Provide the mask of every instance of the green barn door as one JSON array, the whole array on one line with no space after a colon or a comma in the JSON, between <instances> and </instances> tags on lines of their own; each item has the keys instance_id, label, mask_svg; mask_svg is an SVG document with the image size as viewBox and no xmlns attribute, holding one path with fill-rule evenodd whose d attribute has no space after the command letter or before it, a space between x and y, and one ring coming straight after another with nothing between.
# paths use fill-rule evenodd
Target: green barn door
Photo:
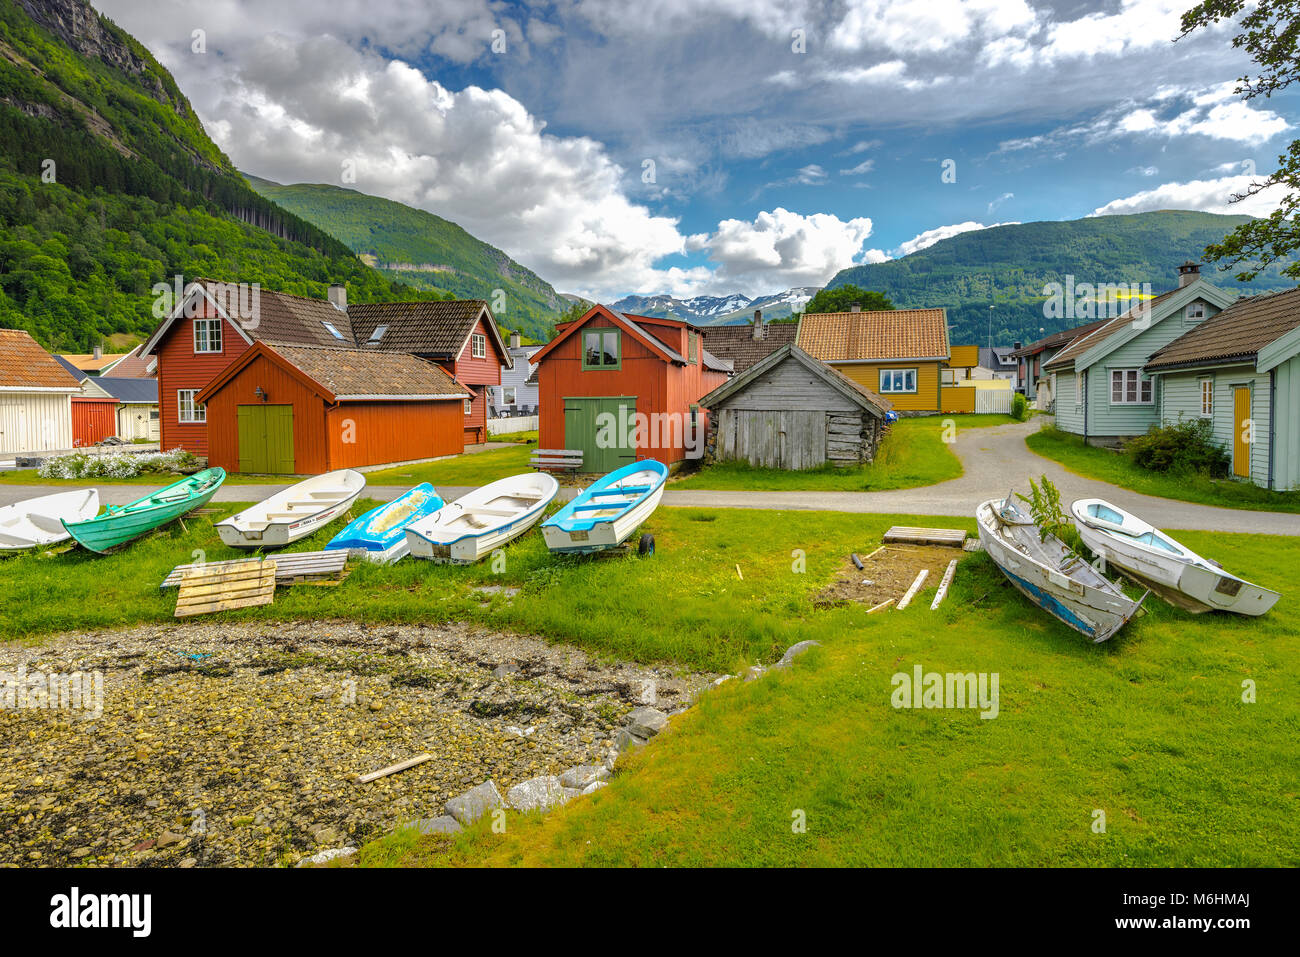
<instances>
[{"instance_id":1,"label":"green barn door","mask_svg":"<svg viewBox=\"0 0 1300 957\"><path fill-rule=\"evenodd\" d=\"M564 399L565 425L565 449L583 451L583 473L607 473L635 460L634 429L635 397L600 397L596 398L568 398Z\"/></svg>"},{"instance_id":2,"label":"green barn door","mask_svg":"<svg viewBox=\"0 0 1300 957\"><path fill-rule=\"evenodd\" d=\"M237 409L239 468L240 473L277 474L293 474L295 469L293 422L293 407L289 405L239 405Z\"/></svg>"}]
</instances>

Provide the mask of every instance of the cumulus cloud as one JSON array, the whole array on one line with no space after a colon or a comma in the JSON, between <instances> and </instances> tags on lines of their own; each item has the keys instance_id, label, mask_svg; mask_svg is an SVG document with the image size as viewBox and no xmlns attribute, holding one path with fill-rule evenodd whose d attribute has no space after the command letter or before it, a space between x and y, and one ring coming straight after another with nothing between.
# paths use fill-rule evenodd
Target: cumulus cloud
<instances>
[{"instance_id":1,"label":"cumulus cloud","mask_svg":"<svg viewBox=\"0 0 1300 957\"><path fill-rule=\"evenodd\" d=\"M1243 194L1253 181L1259 182L1260 178L1242 175L1209 179L1166 183L1157 187L1114 200L1094 210L1091 216L1139 213L1167 209L1187 209L1226 214L1247 215L1258 217L1267 216L1277 208L1284 195L1282 188L1273 186L1237 203L1230 202L1233 196Z\"/></svg>"},{"instance_id":2,"label":"cumulus cloud","mask_svg":"<svg viewBox=\"0 0 1300 957\"><path fill-rule=\"evenodd\" d=\"M984 224L972 221L968 221L960 223L947 225L924 231L911 239L900 244L894 252L897 257L905 256L929 247L942 240L967 232L992 228L996 226L1016 224L1011 222L1003 223Z\"/></svg>"}]
</instances>

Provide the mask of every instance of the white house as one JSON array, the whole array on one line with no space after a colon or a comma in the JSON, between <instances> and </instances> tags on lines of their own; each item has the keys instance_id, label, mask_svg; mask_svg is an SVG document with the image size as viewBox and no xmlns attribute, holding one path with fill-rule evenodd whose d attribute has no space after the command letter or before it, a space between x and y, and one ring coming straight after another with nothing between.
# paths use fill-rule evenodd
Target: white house
<instances>
[{"instance_id":1,"label":"white house","mask_svg":"<svg viewBox=\"0 0 1300 957\"><path fill-rule=\"evenodd\" d=\"M538 385L535 373L536 367L530 364L531 357L543 347L539 345L522 346L520 336L514 333L510 338L509 353L512 360L512 366L501 365L501 385L491 387L491 403L494 414L507 413L511 415L537 414L539 403Z\"/></svg>"},{"instance_id":2,"label":"white house","mask_svg":"<svg viewBox=\"0 0 1300 957\"><path fill-rule=\"evenodd\" d=\"M80 384L24 330L0 329L0 453L48 451L71 448L73 444L71 409L71 398L80 392Z\"/></svg>"}]
</instances>

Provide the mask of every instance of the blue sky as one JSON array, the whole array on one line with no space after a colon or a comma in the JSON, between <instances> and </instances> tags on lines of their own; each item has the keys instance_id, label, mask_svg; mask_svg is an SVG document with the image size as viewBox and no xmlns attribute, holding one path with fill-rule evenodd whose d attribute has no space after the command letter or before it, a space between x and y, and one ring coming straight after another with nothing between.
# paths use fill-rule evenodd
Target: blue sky
<instances>
[{"instance_id":1,"label":"blue sky","mask_svg":"<svg viewBox=\"0 0 1300 957\"><path fill-rule=\"evenodd\" d=\"M179 0L162 6L143 0L97 0L96 5L144 42L174 74L215 140L243 170L283 182L330 182L397 200L450 218L533 269L560 289L611 300L627 293L766 294L796 285L821 285L844 266L899 256L955 232L1004 223L1170 208L1266 213L1275 200L1265 195L1230 209L1226 198L1271 168L1296 131L1294 95L1244 103L1232 89L1250 64L1230 46L1231 28L1216 28L1173 43L1187 0L1114 0L1052 4L1027 0L559 0L533 3L401 0Z\"/></svg>"}]
</instances>

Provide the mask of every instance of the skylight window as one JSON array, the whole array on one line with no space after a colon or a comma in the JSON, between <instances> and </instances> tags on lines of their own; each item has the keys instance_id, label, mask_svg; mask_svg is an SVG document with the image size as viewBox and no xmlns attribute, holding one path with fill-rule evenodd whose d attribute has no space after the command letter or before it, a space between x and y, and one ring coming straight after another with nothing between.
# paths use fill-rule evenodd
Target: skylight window
<instances>
[{"instance_id":1,"label":"skylight window","mask_svg":"<svg viewBox=\"0 0 1300 957\"><path fill-rule=\"evenodd\" d=\"M335 338L342 341L345 337L342 334L331 322L323 321L322 324L331 334Z\"/></svg>"},{"instance_id":2,"label":"skylight window","mask_svg":"<svg viewBox=\"0 0 1300 957\"><path fill-rule=\"evenodd\" d=\"M378 342L386 332L388 326L384 325L378 325L372 332L369 337L368 341L372 343Z\"/></svg>"}]
</instances>

